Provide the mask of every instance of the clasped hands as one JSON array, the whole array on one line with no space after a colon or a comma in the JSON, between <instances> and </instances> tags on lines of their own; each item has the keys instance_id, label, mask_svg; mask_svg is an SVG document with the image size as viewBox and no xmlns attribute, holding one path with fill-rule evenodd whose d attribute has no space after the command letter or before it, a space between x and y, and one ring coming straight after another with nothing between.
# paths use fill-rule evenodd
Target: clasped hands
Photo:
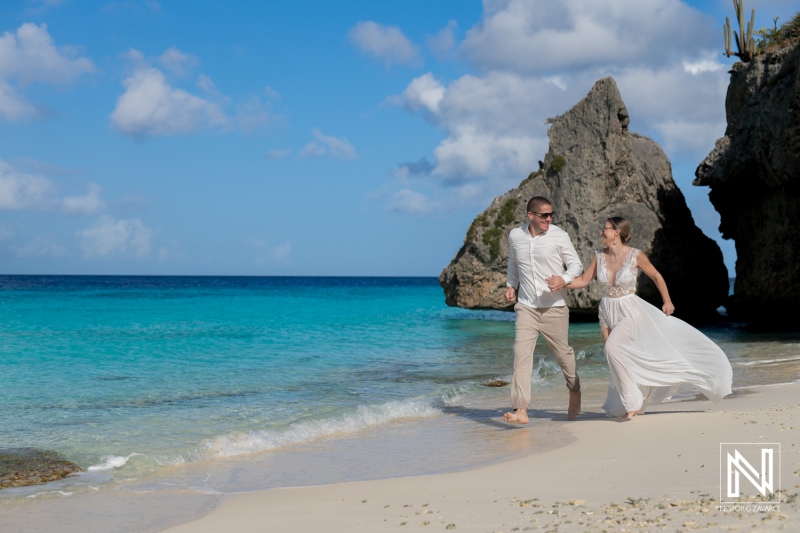
<instances>
[{"instance_id":1,"label":"clasped hands","mask_svg":"<svg viewBox=\"0 0 800 533\"><path fill-rule=\"evenodd\" d=\"M545 279L551 292L556 292L564 288L566 284L562 276L554 275Z\"/></svg>"},{"instance_id":2,"label":"clasped hands","mask_svg":"<svg viewBox=\"0 0 800 533\"><path fill-rule=\"evenodd\" d=\"M564 279L560 276L554 275L544 280L548 283L548 287L551 292L556 292L560 290L566 286ZM509 286L506 291L505 295L505 299L509 302L515 301L516 297L516 292L514 288Z\"/></svg>"}]
</instances>

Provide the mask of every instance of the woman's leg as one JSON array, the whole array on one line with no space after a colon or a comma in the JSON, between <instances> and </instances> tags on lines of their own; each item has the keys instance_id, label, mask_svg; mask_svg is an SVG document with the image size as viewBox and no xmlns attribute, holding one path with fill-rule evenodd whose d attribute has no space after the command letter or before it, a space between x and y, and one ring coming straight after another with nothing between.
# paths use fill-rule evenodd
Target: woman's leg
<instances>
[{"instance_id":1,"label":"woman's leg","mask_svg":"<svg viewBox=\"0 0 800 533\"><path fill-rule=\"evenodd\" d=\"M605 351L613 382L619 394L623 405L626 411L625 418L631 418L643 407L643 399L641 391L626 368L626 357L624 346L626 339L630 336L629 325L624 320L605 335Z\"/></svg>"}]
</instances>

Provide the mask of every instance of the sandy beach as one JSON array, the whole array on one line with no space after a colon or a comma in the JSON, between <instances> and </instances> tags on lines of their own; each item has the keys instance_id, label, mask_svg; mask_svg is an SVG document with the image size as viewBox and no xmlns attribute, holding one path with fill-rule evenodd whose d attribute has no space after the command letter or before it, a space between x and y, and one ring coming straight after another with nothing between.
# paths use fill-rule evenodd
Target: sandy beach
<instances>
[{"instance_id":1,"label":"sandy beach","mask_svg":"<svg viewBox=\"0 0 800 533\"><path fill-rule=\"evenodd\" d=\"M601 530L680 530L711 529L756 531L797 528L800 521L797 500L800 485L800 383L742 389L716 406L704 401L664 404L628 423L604 419L595 407L584 413L578 421L564 424L576 440L561 448L478 469L447 474L246 493L223 496L214 510L199 520L166 530L171 533L286 531L335 531L348 532L405 531L412 529L499 532L534 530L564 531ZM720 443L769 443L781 443L780 475L782 492L780 505L744 504L720 509ZM515 439L536 439L535 429L519 428Z\"/></svg>"},{"instance_id":2,"label":"sandy beach","mask_svg":"<svg viewBox=\"0 0 800 533\"><path fill-rule=\"evenodd\" d=\"M476 437L492 431L512 448L528 450L528 455L474 469L438 474L246 492L194 489L189 465L171 474L172 483L137 480L94 493L64 495L0 507L0 531L29 532L164 532L177 533L278 531L283 532L331 531L343 532L406 531L412 529L493 532L530 531L642 531L737 530L762 531L782 529L795 530L800 523L797 496L800 491L800 382L739 389L717 406L705 401L688 401L663 404L627 423L604 418L597 395L592 395L577 422L567 422L563 411L536 412L530 426L510 428L498 420L503 409L485 409L499 416L481 425ZM781 503L775 506L759 501L720 508L721 443L781 443L780 461L775 457ZM244 467L227 473L231 487L246 485L245 477L264 475L258 467L261 455L242 458ZM324 441L308 457L326 454ZM436 439L426 439L426 446L437 446ZM318 461L312 468L325 468L324 461ZM755 457L747 459L758 469Z\"/></svg>"}]
</instances>

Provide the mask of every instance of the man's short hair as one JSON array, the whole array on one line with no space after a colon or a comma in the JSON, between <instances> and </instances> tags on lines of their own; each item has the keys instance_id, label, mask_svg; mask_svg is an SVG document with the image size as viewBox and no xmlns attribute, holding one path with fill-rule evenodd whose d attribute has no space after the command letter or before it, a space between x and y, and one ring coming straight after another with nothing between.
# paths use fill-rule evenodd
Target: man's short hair
<instances>
[{"instance_id":1,"label":"man's short hair","mask_svg":"<svg viewBox=\"0 0 800 533\"><path fill-rule=\"evenodd\" d=\"M543 206L553 206L549 199L541 196L535 196L530 199L527 204L527 212L539 212Z\"/></svg>"}]
</instances>

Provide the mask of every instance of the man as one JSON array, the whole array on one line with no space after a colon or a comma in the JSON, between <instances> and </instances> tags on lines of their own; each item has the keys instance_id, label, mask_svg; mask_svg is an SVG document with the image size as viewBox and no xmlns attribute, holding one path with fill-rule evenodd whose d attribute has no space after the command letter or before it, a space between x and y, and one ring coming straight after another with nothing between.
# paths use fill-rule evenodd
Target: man
<instances>
[{"instance_id":1,"label":"man","mask_svg":"<svg viewBox=\"0 0 800 533\"><path fill-rule=\"evenodd\" d=\"M552 224L554 214L551 202L543 197L537 196L530 199L527 205L528 223L512 230L509 235L506 300L510 302L518 301L514 307L516 318L515 324L514 367L511 390L513 412L504 413L505 422L525 424L529 421L527 410L530 402L533 356L536 340L541 332L553 351L565 377L569 394L568 419L572 420L579 414L581 401L580 385L577 373L574 352L568 343L569 310L566 306L564 286L582 274L582 265L568 234L563 230Z\"/></svg>"}]
</instances>

